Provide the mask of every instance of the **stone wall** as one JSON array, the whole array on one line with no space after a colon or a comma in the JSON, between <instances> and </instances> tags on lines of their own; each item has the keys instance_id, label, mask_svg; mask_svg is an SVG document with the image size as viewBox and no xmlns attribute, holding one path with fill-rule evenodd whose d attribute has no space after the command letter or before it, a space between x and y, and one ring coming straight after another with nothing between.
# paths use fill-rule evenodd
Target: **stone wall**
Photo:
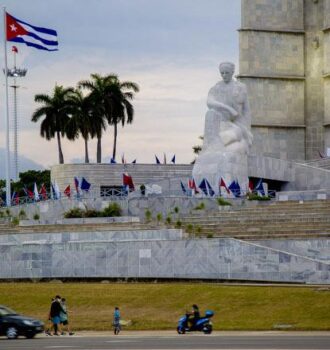
<instances>
[{"instance_id":1,"label":"stone wall","mask_svg":"<svg viewBox=\"0 0 330 350\"><path fill-rule=\"evenodd\" d=\"M294 254L307 257L318 260L324 262L330 263L330 239L303 239L299 240L295 239L279 239L275 240L271 239L269 240L262 240L254 241L254 243L264 246Z\"/></svg>"},{"instance_id":2,"label":"stone wall","mask_svg":"<svg viewBox=\"0 0 330 350\"><path fill-rule=\"evenodd\" d=\"M233 239L191 239L193 240L141 241L124 242L118 241L99 242L91 240L79 242L69 241L50 244L46 243L0 243L0 279L6 279L33 278L33 279L48 278L146 278L214 279L308 283L330 284L330 264L320 262L312 259Z\"/></svg>"}]
</instances>

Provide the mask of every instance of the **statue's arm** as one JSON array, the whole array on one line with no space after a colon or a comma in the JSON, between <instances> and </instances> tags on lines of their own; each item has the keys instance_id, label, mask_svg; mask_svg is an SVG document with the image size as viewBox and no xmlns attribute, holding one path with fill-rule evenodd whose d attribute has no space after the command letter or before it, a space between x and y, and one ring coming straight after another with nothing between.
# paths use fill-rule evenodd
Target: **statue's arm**
<instances>
[{"instance_id":1,"label":"statue's arm","mask_svg":"<svg viewBox=\"0 0 330 350\"><path fill-rule=\"evenodd\" d=\"M213 109L220 112L225 111L229 112L232 117L236 117L238 116L238 112L233 108L221 102L217 101L216 97L214 93L211 89L208 95L207 101L207 105L209 109Z\"/></svg>"}]
</instances>

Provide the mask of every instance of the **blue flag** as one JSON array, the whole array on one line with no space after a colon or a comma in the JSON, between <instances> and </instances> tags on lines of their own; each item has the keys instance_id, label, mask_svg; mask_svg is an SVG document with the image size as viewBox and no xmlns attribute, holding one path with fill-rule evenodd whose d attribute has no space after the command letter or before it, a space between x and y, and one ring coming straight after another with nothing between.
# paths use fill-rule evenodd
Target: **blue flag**
<instances>
[{"instance_id":1,"label":"blue flag","mask_svg":"<svg viewBox=\"0 0 330 350\"><path fill-rule=\"evenodd\" d=\"M116 164L116 163L115 159L111 158L110 163L112 164Z\"/></svg>"},{"instance_id":2,"label":"blue flag","mask_svg":"<svg viewBox=\"0 0 330 350\"><path fill-rule=\"evenodd\" d=\"M182 190L185 195L187 192L185 187L183 183L181 182L183 181L180 181L181 187Z\"/></svg>"},{"instance_id":3,"label":"blue flag","mask_svg":"<svg viewBox=\"0 0 330 350\"><path fill-rule=\"evenodd\" d=\"M240 197L241 191L240 192L240 187L238 183L239 182L235 180L229 185L228 189L229 187L229 189L235 197Z\"/></svg>"},{"instance_id":4,"label":"blue flag","mask_svg":"<svg viewBox=\"0 0 330 350\"><path fill-rule=\"evenodd\" d=\"M172 163L175 164L175 157L176 159L175 155L174 155L171 160Z\"/></svg>"},{"instance_id":5,"label":"blue flag","mask_svg":"<svg viewBox=\"0 0 330 350\"><path fill-rule=\"evenodd\" d=\"M90 189L91 185L87 180L83 177L81 181L81 187L80 185L81 190L88 191Z\"/></svg>"},{"instance_id":6,"label":"blue flag","mask_svg":"<svg viewBox=\"0 0 330 350\"><path fill-rule=\"evenodd\" d=\"M40 50L53 51L58 51L58 46L57 33L55 30L41 27L37 27L27 23L14 17L7 13L6 14L6 21L7 41L26 44L28 46L33 47Z\"/></svg>"},{"instance_id":7,"label":"blue flag","mask_svg":"<svg viewBox=\"0 0 330 350\"><path fill-rule=\"evenodd\" d=\"M132 164L136 164L136 159L132 161Z\"/></svg>"},{"instance_id":8,"label":"blue flag","mask_svg":"<svg viewBox=\"0 0 330 350\"><path fill-rule=\"evenodd\" d=\"M160 161L156 155L155 156L156 164L161 164Z\"/></svg>"},{"instance_id":9,"label":"blue flag","mask_svg":"<svg viewBox=\"0 0 330 350\"><path fill-rule=\"evenodd\" d=\"M203 179L200 184L199 187L201 189L205 195L208 195L208 193L206 181L207 180Z\"/></svg>"}]
</instances>

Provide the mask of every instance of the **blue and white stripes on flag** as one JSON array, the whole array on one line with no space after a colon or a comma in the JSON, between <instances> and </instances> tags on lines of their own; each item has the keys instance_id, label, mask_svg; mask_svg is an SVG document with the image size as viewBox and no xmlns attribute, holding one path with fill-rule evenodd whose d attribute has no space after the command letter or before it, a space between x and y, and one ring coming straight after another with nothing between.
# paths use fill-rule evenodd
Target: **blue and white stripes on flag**
<instances>
[{"instance_id":1,"label":"blue and white stripes on flag","mask_svg":"<svg viewBox=\"0 0 330 350\"><path fill-rule=\"evenodd\" d=\"M214 196L215 193L207 179L204 178L201 182L199 186L199 187L203 192L205 195L210 196Z\"/></svg>"},{"instance_id":2,"label":"blue and white stripes on flag","mask_svg":"<svg viewBox=\"0 0 330 350\"><path fill-rule=\"evenodd\" d=\"M26 44L28 46L33 47L40 50L53 51L58 51L58 44L57 33L55 30L42 27L38 27L18 19L7 13L6 14L6 35L7 41Z\"/></svg>"},{"instance_id":3,"label":"blue and white stripes on flag","mask_svg":"<svg viewBox=\"0 0 330 350\"><path fill-rule=\"evenodd\" d=\"M256 186L255 187L255 192L256 190L258 194L262 196L265 196L265 192L262 179L259 179L259 180Z\"/></svg>"},{"instance_id":4,"label":"blue and white stripes on flag","mask_svg":"<svg viewBox=\"0 0 330 350\"><path fill-rule=\"evenodd\" d=\"M156 164L161 164L159 158L155 155Z\"/></svg>"},{"instance_id":5,"label":"blue and white stripes on flag","mask_svg":"<svg viewBox=\"0 0 330 350\"><path fill-rule=\"evenodd\" d=\"M111 157L110 164L116 164L117 163L115 159L113 157L112 159Z\"/></svg>"},{"instance_id":6,"label":"blue and white stripes on flag","mask_svg":"<svg viewBox=\"0 0 330 350\"><path fill-rule=\"evenodd\" d=\"M176 160L176 156L174 155L171 160L171 163L175 164Z\"/></svg>"},{"instance_id":7,"label":"blue and white stripes on flag","mask_svg":"<svg viewBox=\"0 0 330 350\"><path fill-rule=\"evenodd\" d=\"M81 184L80 186L81 190L88 192L91 186L91 184L83 177L82 176Z\"/></svg>"},{"instance_id":8,"label":"blue and white stripes on flag","mask_svg":"<svg viewBox=\"0 0 330 350\"><path fill-rule=\"evenodd\" d=\"M182 181L180 181L181 188L184 194L187 194L187 191Z\"/></svg>"}]
</instances>

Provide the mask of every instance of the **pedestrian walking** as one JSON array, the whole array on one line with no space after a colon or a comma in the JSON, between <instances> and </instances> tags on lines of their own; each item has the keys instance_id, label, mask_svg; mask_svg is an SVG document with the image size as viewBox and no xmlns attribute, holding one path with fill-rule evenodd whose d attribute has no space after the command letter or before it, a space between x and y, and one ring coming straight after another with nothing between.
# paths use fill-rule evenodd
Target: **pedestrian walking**
<instances>
[{"instance_id":1,"label":"pedestrian walking","mask_svg":"<svg viewBox=\"0 0 330 350\"><path fill-rule=\"evenodd\" d=\"M54 331L54 335L60 335L59 332L61 332L60 319L60 314L61 312L66 313L65 309L64 311L61 305L61 297L58 295L57 295L51 305L50 315L53 326Z\"/></svg>"},{"instance_id":2,"label":"pedestrian walking","mask_svg":"<svg viewBox=\"0 0 330 350\"><path fill-rule=\"evenodd\" d=\"M120 311L118 307L115 307L113 316L113 320L114 334L117 335L118 335L121 329L120 322Z\"/></svg>"},{"instance_id":3,"label":"pedestrian walking","mask_svg":"<svg viewBox=\"0 0 330 350\"><path fill-rule=\"evenodd\" d=\"M67 331L70 336L75 334L70 329L70 327L68 317L68 311L67 307L66 300L67 299L63 298L61 300L61 306L63 311L60 312L60 320L61 328L62 330L61 335L65 335L65 330Z\"/></svg>"}]
</instances>

